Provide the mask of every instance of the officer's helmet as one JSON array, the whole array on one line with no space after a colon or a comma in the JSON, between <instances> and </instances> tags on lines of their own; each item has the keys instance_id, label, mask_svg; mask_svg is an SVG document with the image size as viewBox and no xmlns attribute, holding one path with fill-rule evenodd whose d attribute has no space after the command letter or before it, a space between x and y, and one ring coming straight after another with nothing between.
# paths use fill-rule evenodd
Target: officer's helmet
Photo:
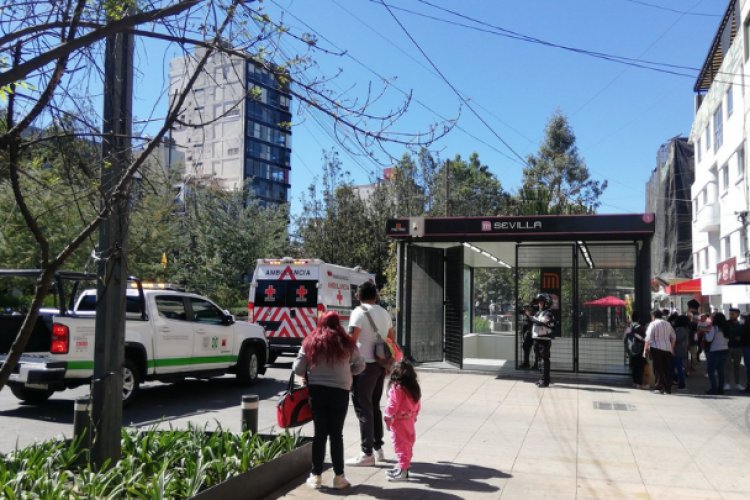
<instances>
[{"instance_id":1,"label":"officer's helmet","mask_svg":"<svg viewBox=\"0 0 750 500\"><path fill-rule=\"evenodd\" d=\"M547 309L552 306L552 300L548 293L538 293L533 301L538 303L541 302L541 306L543 309Z\"/></svg>"}]
</instances>

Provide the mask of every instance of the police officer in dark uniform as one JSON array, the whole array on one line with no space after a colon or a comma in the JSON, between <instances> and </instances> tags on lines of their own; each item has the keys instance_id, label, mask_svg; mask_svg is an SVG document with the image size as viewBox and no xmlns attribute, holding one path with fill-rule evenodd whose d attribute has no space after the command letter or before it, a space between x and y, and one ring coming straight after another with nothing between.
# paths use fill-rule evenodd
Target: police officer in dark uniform
<instances>
[{"instance_id":1,"label":"police officer in dark uniform","mask_svg":"<svg viewBox=\"0 0 750 500\"><path fill-rule=\"evenodd\" d=\"M550 354L552 338L552 334L555 327L555 317L550 309L552 305L552 300L548 293L540 293L535 298L533 303L538 305L540 311L532 317L532 337L534 341L535 352L541 360L543 364L542 377L537 383L537 387L548 387L550 383Z\"/></svg>"}]
</instances>

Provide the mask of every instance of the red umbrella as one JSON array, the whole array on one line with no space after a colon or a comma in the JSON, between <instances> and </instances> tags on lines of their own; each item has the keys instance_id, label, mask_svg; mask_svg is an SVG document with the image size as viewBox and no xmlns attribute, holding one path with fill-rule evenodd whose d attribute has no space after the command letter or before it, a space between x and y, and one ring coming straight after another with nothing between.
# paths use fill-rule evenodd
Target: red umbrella
<instances>
[{"instance_id":1,"label":"red umbrella","mask_svg":"<svg viewBox=\"0 0 750 500\"><path fill-rule=\"evenodd\" d=\"M624 307L627 303L623 300L613 296L606 296L601 298L590 301L583 303L587 306L612 307Z\"/></svg>"}]
</instances>

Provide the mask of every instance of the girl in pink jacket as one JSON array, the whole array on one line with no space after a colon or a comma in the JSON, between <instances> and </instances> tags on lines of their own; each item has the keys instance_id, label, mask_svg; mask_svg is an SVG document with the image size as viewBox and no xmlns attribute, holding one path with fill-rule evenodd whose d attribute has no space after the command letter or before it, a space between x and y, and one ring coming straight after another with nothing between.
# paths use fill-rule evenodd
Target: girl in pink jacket
<instances>
[{"instance_id":1,"label":"girl in pink jacket","mask_svg":"<svg viewBox=\"0 0 750 500\"><path fill-rule=\"evenodd\" d=\"M411 465L412 453L415 440L415 424L420 408L421 391L419 386L414 368L406 362L399 362L394 365L390 378L387 405L384 411L384 418L387 429L391 431L395 453L398 459L398 465L386 473L389 481L408 481L408 471Z\"/></svg>"}]
</instances>

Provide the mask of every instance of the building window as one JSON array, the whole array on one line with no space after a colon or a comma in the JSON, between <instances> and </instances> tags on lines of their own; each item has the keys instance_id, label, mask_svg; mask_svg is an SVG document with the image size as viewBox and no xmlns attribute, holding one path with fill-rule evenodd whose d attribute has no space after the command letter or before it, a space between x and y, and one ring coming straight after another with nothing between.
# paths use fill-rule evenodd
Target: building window
<instances>
[{"instance_id":1,"label":"building window","mask_svg":"<svg viewBox=\"0 0 750 500\"><path fill-rule=\"evenodd\" d=\"M709 263L708 248L706 248L702 250L703 256L703 266L702 266L704 270L708 270L709 268Z\"/></svg>"},{"instance_id":2,"label":"building window","mask_svg":"<svg viewBox=\"0 0 750 500\"><path fill-rule=\"evenodd\" d=\"M692 200L692 206L693 218L694 220L697 219L697 215L699 207L698 204L698 198L696 198Z\"/></svg>"},{"instance_id":3,"label":"building window","mask_svg":"<svg viewBox=\"0 0 750 500\"><path fill-rule=\"evenodd\" d=\"M695 265L694 274L700 274L700 264L699 253L694 253L693 256L693 261Z\"/></svg>"},{"instance_id":4,"label":"building window","mask_svg":"<svg viewBox=\"0 0 750 500\"><path fill-rule=\"evenodd\" d=\"M721 239L720 245L721 255L721 261L728 259L730 255L730 236L726 236Z\"/></svg>"},{"instance_id":5,"label":"building window","mask_svg":"<svg viewBox=\"0 0 750 500\"><path fill-rule=\"evenodd\" d=\"M234 107L234 108L228 110L225 116L228 117L236 117L240 115L240 111L238 107Z\"/></svg>"},{"instance_id":6,"label":"building window","mask_svg":"<svg viewBox=\"0 0 750 500\"><path fill-rule=\"evenodd\" d=\"M710 151L711 147L710 125L707 125L705 131L705 142L706 152Z\"/></svg>"},{"instance_id":7,"label":"building window","mask_svg":"<svg viewBox=\"0 0 750 500\"><path fill-rule=\"evenodd\" d=\"M729 84L726 95L727 117L728 118L732 115L733 109L733 85Z\"/></svg>"},{"instance_id":8,"label":"building window","mask_svg":"<svg viewBox=\"0 0 750 500\"><path fill-rule=\"evenodd\" d=\"M729 172L728 165L725 164L721 169L720 172L721 192L724 193L727 191L729 184Z\"/></svg>"},{"instance_id":9,"label":"building window","mask_svg":"<svg viewBox=\"0 0 750 500\"><path fill-rule=\"evenodd\" d=\"M738 181L744 177L745 169L745 154L744 147L741 147L737 152L737 175Z\"/></svg>"},{"instance_id":10,"label":"building window","mask_svg":"<svg viewBox=\"0 0 750 500\"><path fill-rule=\"evenodd\" d=\"M239 148L233 147L235 148L228 148L227 153L230 156L238 155L239 153Z\"/></svg>"},{"instance_id":11,"label":"building window","mask_svg":"<svg viewBox=\"0 0 750 500\"><path fill-rule=\"evenodd\" d=\"M714 113L713 117L714 137L714 151L718 151L721 146L723 142L723 118L722 109L720 105Z\"/></svg>"},{"instance_id":12,"label":"building window","mask_svg":"<svg viewBox=\"0 0 750 500\"><path fill-rule=\"evenodd\" d=\"M699 137L696 142L695 149L697 161L698 163L700 162L702 157L701 144L701 140Z\"/></svg>"}]
</instances>

